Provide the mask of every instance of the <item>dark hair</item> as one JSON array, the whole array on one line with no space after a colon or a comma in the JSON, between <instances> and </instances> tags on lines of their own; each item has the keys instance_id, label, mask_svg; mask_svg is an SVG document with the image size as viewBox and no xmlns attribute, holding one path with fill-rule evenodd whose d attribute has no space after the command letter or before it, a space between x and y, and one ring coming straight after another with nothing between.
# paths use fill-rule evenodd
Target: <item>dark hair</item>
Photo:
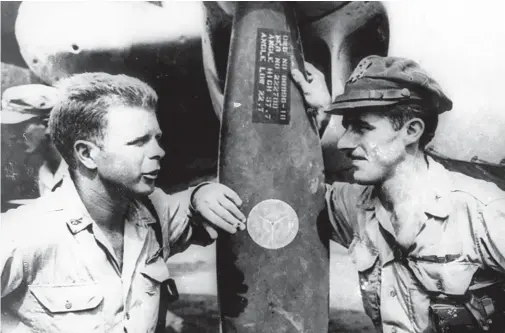
<instances>
[{"instance_id":1,"label":"dark hair","mask_svg":"<svg viewBox=\"0 0 505 333\"><path fill-rule=\"evenodd\" d=\"M73 145L78 140L88 140L99 144L103 137L107 122L106 114L111 107L118 106L139 107L155 111L158 96L151 87L138 79L124 75L113 75L105 73L82 73L62 80L55 86L59 89L60 97L50 114L49 127L51 137L57 149L71 168L75 168L75 164L73 152Z\"/></svg>"},{"instance_id":2,"label":"dark hair","mask_svg":"<svg viewBox=\"0 0 505 333\"><path fill-rule=\"evenodd\" d=\"M414 118L420 118L425 123L425 129L419 141L419 146L423 151L427 144L433 139L438 123L438 112L428 110L424 107L416 104L397 104L396 106L388 110L385 115L390 121L395 130L399 130L405 123Z\"/></svg>"}]
</instances>

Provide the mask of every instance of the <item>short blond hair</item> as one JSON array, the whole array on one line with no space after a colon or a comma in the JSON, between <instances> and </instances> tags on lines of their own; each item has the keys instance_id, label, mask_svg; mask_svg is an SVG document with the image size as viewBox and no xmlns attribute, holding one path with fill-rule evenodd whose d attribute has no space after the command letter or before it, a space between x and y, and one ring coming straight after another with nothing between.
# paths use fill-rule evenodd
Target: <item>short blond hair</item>
<instances>
[{"instance_id":1,"label":"short blond hair","mask_svg":"<svg viewBox=\"0 0 505 333\"><path fill-rule=\"evenodd\" d=\"M59 81L56 86L59 90L60 95L50 115L49 124L50 135L57 149L70 167L75 168L73 149L74 143L78 140L89 140L99 144L104 136L104 131L107 125L106 115L109 109L114 106L140 107L149 110L155 111L158 98L156 92L147 84L138 79L124 75L113 75L106 73L98 72L77 74Z\"/></svg>"}]
</instances>

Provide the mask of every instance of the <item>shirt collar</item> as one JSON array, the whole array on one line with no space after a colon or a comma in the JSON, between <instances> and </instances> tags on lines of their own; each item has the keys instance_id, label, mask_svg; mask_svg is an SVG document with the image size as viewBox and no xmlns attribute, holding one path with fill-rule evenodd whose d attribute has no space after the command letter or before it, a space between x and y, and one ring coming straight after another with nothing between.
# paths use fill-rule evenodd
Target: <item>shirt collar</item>
<instances>
[{"instance_id":1,"label":"shirt collar","mask_svg":"<svg viewBox=\"0 0 505 333\"><path fill-rule=\"evenodd\" d=\"M446 218L449 214L448 206L446 202L447 198L447 194L451 191L451 178L449 173L442 165L435 161L431 157L427 157L428 163L428 175L425 190L426 188L426 194L423 206L426 214L441 218ZM367 210L374 210L378 202L378 198L374 190L374 186L367 186L358 198L357 206L362 209Z\"/></svg>"},{"instance_id":2,"label":"shirt collar","mask_svg":"<svg viewBox=\"0 0 505 333\"><path fill-rule=\"evenodd\" d=\"M62 159L59 165L57 170L56 170L54 178L58 181L62 180L63 178L69 175L68 166L66 162Z\"/></svg>"},{"instance_id":3,"label":"shirt collar","mask_svg":"<svg viewBox=\"0 0 505 333\"><path fill-rule=\"evenodd\" d=\"M428 193L424 206L425 212L426 214L441 218L446 218L449 214L448 203L447 205L448 195L452 189L452 178L449 172L439 163L434 160L430 157L428 157L429 170L427 183Z\"/></svg>"},{"instance_id":4,"label":"shirt collar","mask_svg":"<svg viewBox=\"0 0 505 333\"><path fill-rule=\"evenodd\" d=\"M93 224L93 220L89 214L86 208L82 202L73 182L72 180L67 182L63 183L61 187L57 190L61 198L62 208L65 213L66 222L70 231L75 234L85 229Z\"/></svg>"},{"instance_id":5,"label":"shirt collar","mask_svg":"<svg viewBox=\"0 0 505 333\"><path fill-rule=\"evenodd\" d=\"M70 178L69 181L63 183L62 187L57 190L58 201L60 209L65 212L65 219L69 229L74 234L76 234L87 228L95 223L83 203L78 193L74 183ZM130 204L125 219L126 223L134 223L140 227L145 227L156 222L156 219L146 206L141 201L133 200Z\"/></svg>"},{"instance_id":6,"label":"shirt collar","mask_svg":"<svg viewBox=\"0 0 505 333\"><path fill-rule=\"evenodd\" d=\"M146 226L157 222L157 219L141 200L135 200L130 203L128 212L127 216L127 220L135 223L140 226ZM150 200L147 198L146 196L146 200ZM154 205L153 208L154 210Z\"/></svg>"},{"instance_id":7,"label":"shirt collar","mask_svg":"<svg viewBox=\"0 0 505 333\"><path fill-rule=\"evenodd\" d=\"M357 207L362 209L369 210L373 210L375 207L375 201L377 200L377 196L373 193L374 191L374 186L366 186L362 193L358 196L358 198Z\"/></svg>"},{"instance_id":8,"label":"shirt collar","mask_svg":"<svg viewBox=\"0 0 505 333\"><path fill-rule=\"evenodd\" d=\"M52 191L62 182L64 178L68 176L68 166L66 162L62 159L54 175L49 169L46 161L40 168L39 173L38 178L39 176L39 181L43 183L45 187Z\"/></svg>"}]
</instances>

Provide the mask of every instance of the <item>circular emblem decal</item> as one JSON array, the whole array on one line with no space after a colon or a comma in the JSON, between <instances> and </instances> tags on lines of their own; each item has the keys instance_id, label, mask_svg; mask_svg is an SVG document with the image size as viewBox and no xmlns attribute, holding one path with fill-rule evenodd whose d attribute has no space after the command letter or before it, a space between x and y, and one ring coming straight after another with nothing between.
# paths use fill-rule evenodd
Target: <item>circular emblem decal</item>
<instances>
[{"instance_id":1,"label":"circular emblem decal","mask_svg":"<svg viewBox=\"0 0 505 333\"><path fill-rule=\"evenodd\" d=\"M261 202L254 206L250 212L247 221L247 230L254 242L263 247L269 249L278 249L284 247L293 241L297 234L299 229L299 219L294 209L288 204L280 200L273 199L269 199Z\"/></svg>"}]
</instances>

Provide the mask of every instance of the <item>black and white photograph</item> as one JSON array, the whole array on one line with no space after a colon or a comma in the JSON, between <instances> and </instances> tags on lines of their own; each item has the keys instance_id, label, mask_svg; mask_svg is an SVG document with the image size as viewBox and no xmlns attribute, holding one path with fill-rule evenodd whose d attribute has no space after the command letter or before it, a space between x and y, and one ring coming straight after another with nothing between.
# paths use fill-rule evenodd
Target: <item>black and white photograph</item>
<instances>
[{"instance_id":1,"label":"black and white photograph","mask_svg":"<svg viewBox=\"0 0 505 333\"><path fill-rule=\"evenodd\" d=\"M1 100L0 333L501 333L505 332L505 106L505 39L503 2L437 1L90 1L27 1L0 1L1 25Z\"/></svg>"}]
</instances>

